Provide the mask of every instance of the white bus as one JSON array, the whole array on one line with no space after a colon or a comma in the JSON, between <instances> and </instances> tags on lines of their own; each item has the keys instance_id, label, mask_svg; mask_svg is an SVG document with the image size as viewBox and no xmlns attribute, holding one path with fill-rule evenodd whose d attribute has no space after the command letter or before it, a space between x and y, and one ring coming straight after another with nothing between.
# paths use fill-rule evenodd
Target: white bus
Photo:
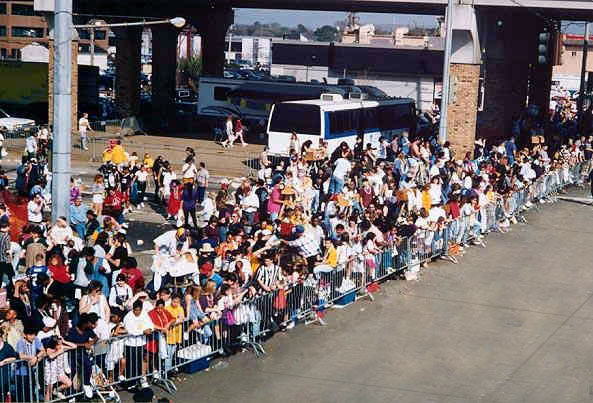
<instances>
[{"instance_id":1,"label":"white bus","mask_svg":"<svg viewBox=\"0 0 593 403\"><path fill-rule=\"evenodd\" d=\"M292 101L279 103L273 106L267 128L269 153L276 155L288 155L290 140L292 133L296 133L301 145L308 140L312 141L313 147L317 147L320 140L328 141L328 153L332 152L343 142L348 143L350 147L354 147L357 137L362 137L364 146L369 143L374 146L378 146L380 136L389 140L406 130L412 137L416 129L416 113L414 100L407 98L380 100L356 100L352 99L344 100L342 96L335 94L323 94L319 100Z\"/></svg>"}]
</instances>

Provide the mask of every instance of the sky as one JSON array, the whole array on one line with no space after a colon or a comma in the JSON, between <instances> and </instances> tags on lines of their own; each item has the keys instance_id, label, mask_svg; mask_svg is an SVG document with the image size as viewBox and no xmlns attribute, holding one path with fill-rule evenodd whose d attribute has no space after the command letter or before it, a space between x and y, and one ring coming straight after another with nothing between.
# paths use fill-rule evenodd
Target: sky
<instances>
[{"instance_id":1,"label":"sky","mask_svg":"<svg viewBox=\"0 0 593 403\"><path fill-rule=\"evenodd\" d=\"M346 19L347 12L296 11L292 10L269 10L247 9L235 9L235 23L242 24L251 24L257 21L261 23L271 23L276 22L282 25L293 27L302 24L310 28L315 28L324 25L333 25L336 21ZM371 23L378 25L385 25L389 24L402 25L406 25L414 23L418 26L423 26L432 27L436 26L436 21L435 16L370 13L358 13L361 24Z\"/></svg>"}]
</instances>

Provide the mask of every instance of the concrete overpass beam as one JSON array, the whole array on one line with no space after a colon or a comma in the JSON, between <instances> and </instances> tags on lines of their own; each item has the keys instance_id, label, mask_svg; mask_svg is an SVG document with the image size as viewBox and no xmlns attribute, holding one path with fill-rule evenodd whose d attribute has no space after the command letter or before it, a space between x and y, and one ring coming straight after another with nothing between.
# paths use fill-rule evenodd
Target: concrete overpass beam
<instances>
[{"instance_id":1,"label":"concrete overpass beam","mask_svg":"<svg viewBox=\"0 0 593 403\"><path fill-rule=\"evenodd\" d=\"M122 27L120 28L113 28L116 38L116 107L119 113L122 118L138 115L140 111L140 83L141 61L141 39L142 27Z\"/></svg>"},{"instance_id":2,"label":"concrete overpass beam","mask_svg":"<svg viewBox=\"0 0 593 403\"><path fill-rule=\"evenodd\" d=\"M154 25L152 28L152 58L152 109L156 116L167 117L173 116L173 110L175 94L177 59L177 41L179 30L169 25Z\"/></svg>"},{"instance_id":3,"label":"concrete overpass beam","mask_svg":"<svg viewBox=\"0 0 593 403\"><path fill-rule=\"evenodd\" d=\"M455 4L453 9L452 46L450 73L448 119L448 140L457 157L462 159L466 152L473 152L476 130L477 108L481 58L481 54L476 15L474 7L466 4Z\"/></svg>"},{"instance_id":4,"label":"concrete overpass beam","mask_svg":"<svg viewBox=\"0 0 593 403\"><path fill-rule=\"evenodd\" d=\"M230 8L212 8L205 12L202 10L199 15L190 18L191 23L195 26L201 35L202 43L202 74L206 76L222 76L224 68L225 56L225 38L229 27L233 24L234 18L234 11Z\"/></svg>"}]
</instances>

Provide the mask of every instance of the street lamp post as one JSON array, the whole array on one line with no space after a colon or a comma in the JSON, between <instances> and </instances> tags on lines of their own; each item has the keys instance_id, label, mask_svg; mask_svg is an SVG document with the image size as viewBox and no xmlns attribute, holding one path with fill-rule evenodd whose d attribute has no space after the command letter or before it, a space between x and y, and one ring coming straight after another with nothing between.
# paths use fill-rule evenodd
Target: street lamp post
<instances>
[{"instance_id":1,"label":"street lamp post","mask_svg":"<svg viewBox=\"0 0 593 403\"><path fill-rule=\"evenodd\" d=\"M442 144L447 141L448 119L449 94L450 80L450 61L452 49L452 31L453 26L452 22L453 10L453 0L448 0L448 4L446 12L446 29L445 46L443 70L442 92L441 97L441 113L439 127L439 132L438 141Z\"/></svg>"},{"instance_id":2,"label":"street lamp post","mask_svg":"<svg viewBox=\"0 0 593 403\"><path fill-rule=\"evenodd\" d=\"M72 25L72 0L55 0L54 17L55 34L54 77L53 97L54 101L53 111L54 115L54 138L52 152L52 223L62 216L69 219L70 199L71 155L71 139L72 127L71 115L72 50L72 28L84 28L91 29L92 40L94 37L94 29L101 27L123 27L165 24L170 24L178 28L185 26L185 19L178 17L163 20L108 24L103 24L100 20L88 25Z\"/></svg>"}]
</instances>

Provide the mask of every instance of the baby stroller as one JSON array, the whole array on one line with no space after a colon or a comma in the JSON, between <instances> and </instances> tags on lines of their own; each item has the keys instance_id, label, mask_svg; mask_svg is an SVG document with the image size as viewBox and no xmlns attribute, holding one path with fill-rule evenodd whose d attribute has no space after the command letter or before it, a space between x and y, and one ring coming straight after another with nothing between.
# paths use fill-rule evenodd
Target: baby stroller
<instances>
[{"instance_id":1,"label":"baby stroller","mask_svg":"<svg viewBox=\"0 0 593 403\"><path fill-rule=\"evenodd\" d=\"M91 385L95 393L100 399L104 403L108 401L112 401L116 403L121 403L121 399L118 393L114 388L112 384L110 384L107 378L99 366L95 364L92 368L91 381Z\"/></svg>"}]
</instances>

